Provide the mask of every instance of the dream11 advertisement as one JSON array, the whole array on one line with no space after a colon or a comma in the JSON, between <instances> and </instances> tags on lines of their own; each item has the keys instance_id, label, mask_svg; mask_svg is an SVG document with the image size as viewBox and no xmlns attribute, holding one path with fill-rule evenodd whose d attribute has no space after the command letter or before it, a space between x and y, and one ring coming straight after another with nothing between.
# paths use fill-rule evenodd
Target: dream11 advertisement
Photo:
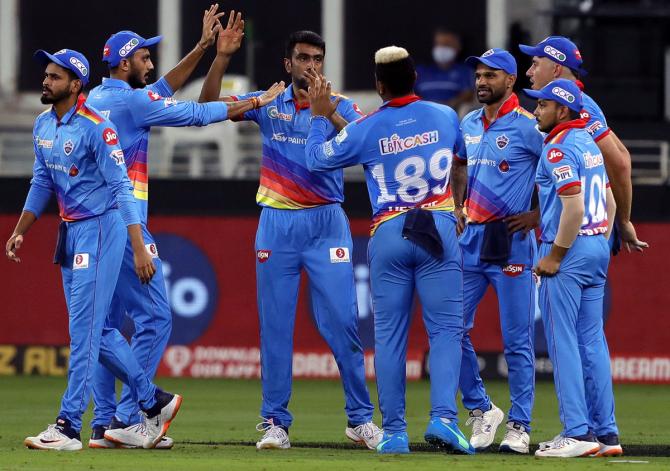
<instances>
[{"instance_id":1,"label":"dream11 advertisement","mask_svg":"<svg viewBox=\"0 0 670 471\"><path fill-rule=\"evenodd\" d=\"M167 290L173 314L173 326L170 342L159 369L159 375L197 377L260 378L259 329L256 306L255 266L259 255L253 250L257 219L250 217L176 217L154 216L150 225L163 266ZM670 260L670 224L638 224L638 230L653 247L645 254L621 254L611 260L604 313L605 328L612 357L612 372L616 382L670 383L670 344L665 333L670 329L670 317L662 314L670 304L670 292L657 274L666 271L664 260ZM0 276L3 289L3 328L0 332L0 374L34 374L65 375L68 358L68 326L59 268L51 263L58 220L53 216L44 216L26 237L19 264L4 263ZM311 312L307 277L303 274L295 322L293 372L296 378L338 378L337 366L327 346L318 333ZM352 257L359 313L359 331L365 351L367 376L374 378L374 316L370 295L369 272L366 261L369 221L355 218L351 223L354 244ZM477 311L472 338L479 355L480 369L484 378L506 378L507 371L504 359L495 295L490 288ZM421 319L420 304L416 300L408 344L407 375L410 380L426 376L427 339ZM538 379L550 379L552 371L538 309L535 326L536 367ZM14 222L14 216L0 215L0 224L9 228ZM127 318L123 329L126 336L132 333L132 323ZM532 267L515 267L505 270L512 277L516 271Z\"/></svg>"}]
</instances>

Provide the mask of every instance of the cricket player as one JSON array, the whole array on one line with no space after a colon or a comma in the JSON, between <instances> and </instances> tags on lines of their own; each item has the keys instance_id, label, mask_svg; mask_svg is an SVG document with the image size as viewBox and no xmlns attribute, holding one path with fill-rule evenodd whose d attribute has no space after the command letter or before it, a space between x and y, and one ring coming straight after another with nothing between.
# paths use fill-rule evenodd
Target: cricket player
<instances>
[{"instance_id":1,"label":"cricket player","mask_svg":"<svg viewBox=\"0 0 670 471\"><path fill-rule=\"evenodd\" d=\"M136 328L131 343L133 353L150 377L154 376L170 336L172 320L159 253L154 239L147 227L148 201L148 158L149 134L152 126L202 126L227 119L229 114L242 112L265 104L284 88L276 83L266 94L251 100L228 104L219 101L208 103L181 102L172 98L173 93L182 86L218 33L226 43L229 56L239 49L243 34L243 21L240 14L231 13L225 30L218 22L217 5L213 5L204 15L202 37L196 46L177 66L156 82L147 86L147 81L153 69L149 48L161 41L161 36L146 39L131 31L121 31L111 36L105 44L102 59L110 68L110 78L103 78L102 84L92 90L87 101L113 122L119 131L119 139L128 167L128 173L141 220L143 235L157 271L150 283L143 285L133 275L133 255L129 240L125 253L108 323L112 327L120 329L125 312L133 319ZM95 448L140 447L146 431L137 403L125 386L117 407L113 374L100 364L96 376L94 391L95 410L89 447ZM167 436L157 447L171 448L174 442Z\"/></svg>"},{"instance_id":2,"label":"cricket player","mask_svg":"<svg viewBox=\"0 0 670 471\"><path fill-rule=\"evenodd\" d=\"M329 140L330 84L315 75L309 91L312 119L306 150L308 169L317 172L327 172L359 164L363 165L373 212L372 235L368 250L375 328L375 365L384 435L377 448L378 453L409 453L405 414L406 351L414 293L418 293L423 309L423 317L430 343L431 411L425 438L428 442L458 453L473 454L474 449L458 428L456 398L460 365L463 318L462 261L455 231L452 199L448 190L449 172L454 154L462 147L457 114L449 107L420 100L413 92L416 75L413 60L405 49L393 46L378 50L375 55L376 90L384 102L378 110L348 125L333 139Z\"/></svg>"},{"instance_id":3,"label":"cricket player","mask_svg":"<svg viewBox=\"0 0 670 471\"><path fill-rule=\"evenodd\" d=\"M251 110L237 119L254 121L259 125L262 137L262 153L260 185L256 199L262 210L255 243L256 253L257 294L261 343L262 398L261 415L265 420L256 428L264 434L256 445L258 449L290 447L288 432L293 417L288 409L292 380L292 341L301 270L305 269L310 280L312 308L317 328L332 350L342 378L348 422L345 433L348 438L374 449L383 435L372 421L373 408L365 381L363 350L358 333L358 312L353 269L351 261L352 241L347 218L340 205L343 198L343 170L313 173L307 169L305 147L310 124L307 71L322 72L326 43L315 32L299 31L289 35L284 61L285 69L292 79L291 85L263 110ZM349 99L333 96L327 135L332 137L349 122L360 117L358 107ZM205 101L219 98L223 65L220 50L210 69L200 99ZM221 99L229 102L261 96L262 91Z\"/></svg>"},{"instance_id":4,"label":"cricket player","mask_svg":"<svg viewBox=\"0 0 670 471\"><path fill-rule=\"evenodd\" d=\"M467 424L474 425L470 442L479 451L492 445L497 429L506 415L488 398L479 372L479 366L469 332L473 328L475 311L490 284L495 289L498 299L505 358L508 366L511 407L508 414L505 435L500 445L500 451L527 454L529 450L529 434L534 395L534 348L535 284L532 271L536 249L535 239L520 232L509 234L505 218L529 210L534 186L534 178L543 138L536 128L536 121L530 113L521 107L513 88L517 75L516 61L508 51L496 48L487 51L479 57L470 57L465 61L475 69L477 99L485 106L468 114L461 123L466 153L456 156L451 171L451 182L458 222L459 241L463 252L464 319L463 352L460 377L460 386L464 406L471 411Z\"/></svg>"},{"instance_id":5,"label":"cricket player","mask_svg":"<svg viewBox=\"0 0 670 471\"><path fill-rule=\"evenodd\" d=\"M583 107L581 91L574 81L558 78L539 90L523 90L530 96L539 100L535 112L539 129L547 134L536 177L538 187L541 216L540 259L534 271L541 277L539 296L548 349L554 371L554 380L563 430L559 436L543 444L535 454L541 457L569 457L622 454L614 414L614 400L611 384L610 359L603 328L602 309L606 276L610 256L608 242L616 208L601 151L585 128L588 123L579 117ZM601 435L618 437L614 445L598 442ZM596 387L590 393L590 404L587 403L587 389Z\"/></svg>"},{"instance_id":6,"label":"cricket player","mask_svg":"<svg viewBox=\"0 0 670 471\"><path fill-rule=\"evenodd\" d=\"M140 220L115 126L95 110L77 99L89 79L90 64L81 53L70 49L63 49L53 54L40 50L35 53L35 59L45 66L41 102L52 106L37 117L34 127L35 161L31 185L21 217L5 248L8 259L20 262L15 252L22 246L24 236L43 211L52 195L56 194L62 219L54 262L61 265L63 284L69 316L70 354L67 385L56 422L35 437L27 437L24 442L28 448L76 451L82 448L80 436L82 414L86 411L90 398L94 373L98 360L130 387L131 394L147 418L145 435L140 447L153 448L164 436L182 401L181 396L163 392L152 384L119 331L105 326L105 322L119 274L126 239L130 239L134 272L142 283L149 283L156 270L142 235Z\"/></svg>"},{"instance_id":7,"label":"cricket player","mask_svg":"<svg viewBox=\"0 0 670 471\"><path fill-rule=\"evenodd\" d=\"M602 153L616 204L616 213L613 232L609 242L613 255L619 250L619 238L628 251L642 252L649 244L638 239L633 225L630 220L632 196L631 165L629 152L612 130L608 126L602 111L592 98L582 91L584 87L579 78L587 73L582 67L582 57L576 45L567 38L560 36L550 36L535 46L519 45L522 52L533 57L533 62L527 73L533 90L538 90L556 78L563 78L573 81L580 88L583 107L580 117L587 122L585 129L593 138ZM600 442L614 450L620 449L619 438L610 422L610 414L598 413L599 409L614 409L613 398L611 404L597 404L596 399L596 390L611 389L610 363L600 365L605 371L597 374L586 384L591 385L587 390L587 401L593 419L596 423L596 433ZM517 228L529 227L537 222L537 218L528 225L526 215L519 215L519 220L509 222ZM607 379L605 384L596 384L597 378Z\"/></svg>"}]
</instances>

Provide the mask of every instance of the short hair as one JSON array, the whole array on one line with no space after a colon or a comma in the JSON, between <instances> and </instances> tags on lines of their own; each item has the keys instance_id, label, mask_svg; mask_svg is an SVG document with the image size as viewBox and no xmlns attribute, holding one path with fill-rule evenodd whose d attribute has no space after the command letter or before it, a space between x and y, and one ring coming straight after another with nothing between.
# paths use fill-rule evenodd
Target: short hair
<instances>
[{"instance_id":1,"label":"short hair","mask_svg":"<svg viewBox=\"0 0 670 471\"><path fill-rule=\"evenodd\" d=\"M376 79L384 84L390 93L396 96L406 95L412 92L416 79L416 74L414 62L406 49L394 46L390 46L378 50L375 54L375 71Z\"/></svg>"},{"instance_id":2,"label":"short hair","mask_svg":"<svg viewBox=\"0 0 670 471\"><path fill-rule=\"evenodd\" d=\"M305 43L322 49L325 56L326 48L325 42L321 36L312 31L302 30L304 31L297 31L290 34L286 43L285 54L285 58L291 59L294 48L297 43Z\"/></svg>"}]
</instances>

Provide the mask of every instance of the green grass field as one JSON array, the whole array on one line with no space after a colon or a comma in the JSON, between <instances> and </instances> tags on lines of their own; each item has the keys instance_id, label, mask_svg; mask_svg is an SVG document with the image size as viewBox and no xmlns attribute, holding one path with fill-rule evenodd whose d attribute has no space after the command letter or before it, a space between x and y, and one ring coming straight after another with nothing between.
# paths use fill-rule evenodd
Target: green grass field
<instances>
[{"instance_id":1,"label":"green grass field","mask_svg":"<svg viewBox=\"0 0 670 471\"><path fill-rule=\"evenodd\" d=\"M256 452L253 443L259 435L255 430L260 399L260 385L258 381L194 380L160 380L161 387L184 395L183 406L169 433L177 443L172 451L130 450L91 450L63 453L26 450L22 443L25 436L37 434L54 421L65 382L64 378L22 377L1 377L0 382L0 470L49 469L127 469L192 470L219 469L302 470L333 469L391 470L396 469L442 469L453 464L464 469L528 469L540 467L550 469L578 468L587 469L615 468L670 469L670 430L662 426L670 420L668 386L616 386L617 415L623 445L634 455L649 454L664 456L627 456L615 459L540 460L530 456L512 456L488 453L465 457L427 451L422 439L429 406L429 391L427 382L409 383L407 396L408 430L415 452L406 456L379 456L374 452L351 446L343 433L346 424L340 383L329 381L295 381L292 402L295 423L291 429L292 450ZM535 443L551 438L560 431L555 395L551 383L538 383L531 442ZM508 407L506 383L491 381L488 385L493 400L504 409ZM86 426L81 436L87 441L90 431ZM86 425L90 420L90 413L83 418ZM371 384L374 403L377 396ZM378 412L374 419L380 423ZM499 428L498 441L503 432ZM466 418L462 415L462 427Z\"/></svg>"}]
</instances>

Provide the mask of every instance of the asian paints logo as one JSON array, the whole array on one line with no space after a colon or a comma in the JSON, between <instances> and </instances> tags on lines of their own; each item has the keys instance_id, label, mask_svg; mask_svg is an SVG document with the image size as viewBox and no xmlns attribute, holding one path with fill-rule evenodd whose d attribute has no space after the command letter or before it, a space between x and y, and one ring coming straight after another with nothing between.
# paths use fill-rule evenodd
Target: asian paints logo
<instances>
[{"instance_id":1,"label":"asian paints logo","mask_svg":"<svg viewBox=\"0 0 670 471\"><path fill-rule=\"evenodd\" d=\"M181 345L192 343L205 333L213 319L218 299L218 286L215 272L208 258L197 246L187 239L171 234L159 234L156 238L160 253L167 294L172 313L173 327L169 343Z\"/></svg>"}]
</instances>

